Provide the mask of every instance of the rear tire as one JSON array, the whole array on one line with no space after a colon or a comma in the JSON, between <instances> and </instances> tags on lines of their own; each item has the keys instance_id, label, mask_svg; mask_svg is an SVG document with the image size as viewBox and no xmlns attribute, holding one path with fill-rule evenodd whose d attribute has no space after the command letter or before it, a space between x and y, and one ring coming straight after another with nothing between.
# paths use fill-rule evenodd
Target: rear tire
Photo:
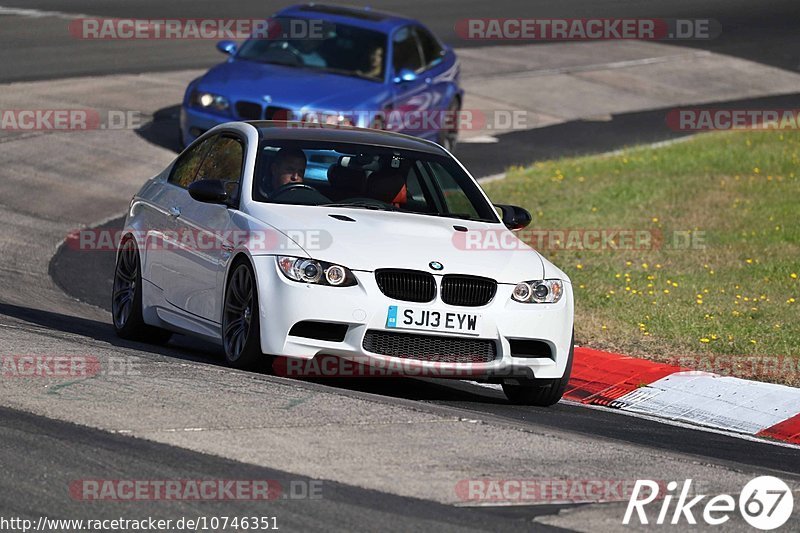
<instances>
[{"instance_id":1,"label":"rear tire","mask_svg":"<svg viewBox=\"0 0 800 533\"><path fill-rule=\"evenodd\" d=\"M164 344L171 338L172 332L144 323L142 311L142 283L139 253L134 238L129 237L122 242L117 258L112 294L112 320L116 334L123 339L159 344Z\"/></svg>"},{"instance_id":2,"label":"rear tire","mask_svg":"<svg viewBox=\"0 0 800 533\"><path fill-rule=\"evenodd\" d=\"M525 384L515 385L503 383L502 387L506 396L511 403L519 405L525 405L545 407L556 404L562 397L568 384L570 377L573 363L574 349L574 332L571 341L567 364L564 374L561 378L551 379L528 379Z\"/></svg>"},{"instance_id":3,"label":"rear tire","mask_svg":"<svg viewBox=\"0 0 800 533\"><path fill-rule=\"evenodd\" d=\"M268 357L261 352L259 308L258 293L252 267L247 260L238 260L232 266L225 293L225 299L223 312L222 333L226 363L232 367L242 369L251 369Z\"/></svg>"}]
</instances>

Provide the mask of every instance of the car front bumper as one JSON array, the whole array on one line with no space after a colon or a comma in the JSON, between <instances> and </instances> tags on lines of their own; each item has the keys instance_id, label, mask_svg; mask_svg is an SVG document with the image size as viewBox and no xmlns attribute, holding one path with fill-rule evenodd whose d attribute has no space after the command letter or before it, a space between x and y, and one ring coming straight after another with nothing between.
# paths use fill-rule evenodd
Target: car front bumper
<instances>
[{"instance_id":1,"label":"car front bumper","mask_svg":"<svg viewBox=\"0 0 800 533\"><path fill-rule=\"evenodd\" d=\"M325 354L373 366L407 369L407 374L441 377L459 377L469 376L501 379L505 377L548 378L561 378L564 374L572 344L573 317L574 313L571 283L565 281L563 297L556 304L523 304L511 300L513 285L498 284L496 295L490 303L481 307L456 307L445 304L437 297L433 302L420 304L395 300L383 295L372 272L354 272L359 285L351 287L333 287L294 282L285 278L278 268L274 256L254 256L253 260L257 279L260 313L261 347L265 354L306 359ZM374 353L364 349L364 338L368 331L413 335L432 335L454 339L477 339L495 342L497 357L489 363L429 361L416 360L413 353L406 354L401 358ZM392 305L434 310L481 314L480 328L477 335L401 330L386 327L388 310ZM347 331L341 343L288 334L293 326L303 320L347 325ZM535 340L548 344L550 354L545 357L526 357L512 354L511 340Z\"/></svg>"},{"instance_id":2,"label":"car front bumper","mask_svg":"<svg viewBox=\"0 0 800 533\"><path fill-rule=\"evenodd\" d=\"M198 137L210 129L220 124L236 120L235 118L228 116L227 117L205 112L185 105L181 105L179 121L182 140L186 147Z\"/></svg>"}]
</instances>

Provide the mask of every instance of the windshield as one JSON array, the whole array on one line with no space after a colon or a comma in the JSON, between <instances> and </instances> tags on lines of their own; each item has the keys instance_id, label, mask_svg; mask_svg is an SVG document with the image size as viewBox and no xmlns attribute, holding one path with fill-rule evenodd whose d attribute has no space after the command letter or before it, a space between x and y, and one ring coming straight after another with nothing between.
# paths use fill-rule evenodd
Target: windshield
<instances>
[{"instance_id":1,"label":"windshield","mask_svg":"<svg viewBox=\"0 0 800 533\"><path fill-rule=\"evenodd\" d=\"M405 212L435 216L496 223L498 219L492 205L488 203L477 185L453 158L414 151L409 151L358 144L302 141L265 141L260 145L253 185L253 198L260 202Z\"/></svg>"},{"instance_id":2,"label":"windshield","mask_svg":"<svg viewBox=\"0 0 800 533\"><path fill-rule=\"evenodd\" d=\"M385 34L348 25L325 22L310 37L298 38L251 39L245 42L237 53L236 58L264 63L329 72L383 82L385 69L385 54L387 38ZM283 34L298 20L279 17L271 20L271 24L281 28Z\"/></svg>"}]
</instances>

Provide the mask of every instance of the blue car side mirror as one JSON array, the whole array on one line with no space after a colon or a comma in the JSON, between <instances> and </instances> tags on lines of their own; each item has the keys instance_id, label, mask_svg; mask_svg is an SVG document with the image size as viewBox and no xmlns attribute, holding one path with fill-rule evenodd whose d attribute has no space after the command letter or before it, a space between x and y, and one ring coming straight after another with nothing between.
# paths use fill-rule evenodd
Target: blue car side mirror
<instances>
[{"instance_id":1,"label":"blue car side mirror","mask_svg":"<svg viewBox=\"0 0 800 533\"><path fill-rule=\"evenodd\" d=\"M224 40L217 43L216 47L219 51L228 55L232 55L236 52L237 48L237 44L233 41L228 40Z\"/></svg>"},{"instance_id":2,"label":"blue car side mirror","mask_svg":"<svg viewBox=\"0 0 800 533\"><path fill-rule=\"evenodd\" d=\"M396 84L397 83L411 82L417 79L417 76L415 72L409 69L401 69L393 80Z\"/></svg>"}]
</instances>

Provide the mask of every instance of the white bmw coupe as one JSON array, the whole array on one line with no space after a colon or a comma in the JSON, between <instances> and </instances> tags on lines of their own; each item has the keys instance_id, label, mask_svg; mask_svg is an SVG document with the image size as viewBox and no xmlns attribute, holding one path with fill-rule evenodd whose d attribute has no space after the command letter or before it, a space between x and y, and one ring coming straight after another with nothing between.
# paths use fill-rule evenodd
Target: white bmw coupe
<instances>
[{"instance_id":1,"label":"white bmw coupe","mask_svg":"<svg viewBox=\"0 0 800 533\"><path fill-rule=\"evenodd\" d=\"M324 355L378 366L400 361L414 375L464 376L500 384L511 402L533 405L552 405L562 397L571 372L573 353L573 292L568 276L511 233L530 224L530 214L519 206L493 205L474 179L450 153L435 143L399 134L363 129L274 122L235 122L217 126L196 139L167 169L148 181L131 200L117 256L112 299L113 325L122 338L164 343L174 331L222 344L228 364L241 368L278 357L309 360Z\"/></svg>"}]
</instances>

